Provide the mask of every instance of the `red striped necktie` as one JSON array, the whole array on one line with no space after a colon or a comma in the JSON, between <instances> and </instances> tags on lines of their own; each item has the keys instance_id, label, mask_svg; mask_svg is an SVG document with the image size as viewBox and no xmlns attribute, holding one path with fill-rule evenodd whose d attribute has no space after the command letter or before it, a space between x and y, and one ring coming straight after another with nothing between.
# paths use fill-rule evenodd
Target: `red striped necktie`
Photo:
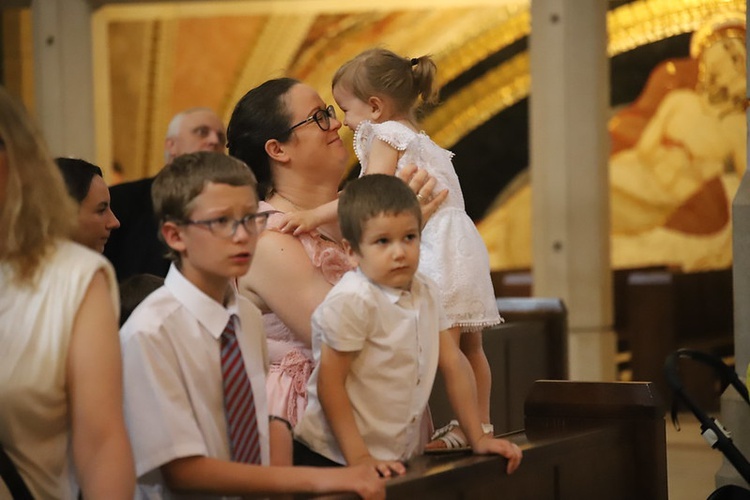
<instances>
[{"instance_id":1,"label":"red striped necktie","mask_svg":"<svg viewBox=\"0 0 750 500\"><path fill-rule=\"evenodd\" d=\"M250 380L247 373L235 332L236 315L232 315L221 336L221 359L225 409L232 457L232 461L254 464L260 464L260 444L253 393Z\"/></svg>"}]
</instances>

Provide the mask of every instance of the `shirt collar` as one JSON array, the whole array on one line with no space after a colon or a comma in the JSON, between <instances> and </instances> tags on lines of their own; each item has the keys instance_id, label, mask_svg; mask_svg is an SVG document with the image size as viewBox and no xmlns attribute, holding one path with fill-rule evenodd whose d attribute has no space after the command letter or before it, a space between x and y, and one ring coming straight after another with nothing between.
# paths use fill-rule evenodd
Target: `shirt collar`
<instances>
[{"instance_id":1,"label":"shirt collar","mask_svg":"<svg viewBox=\"0 0 750 500\"><path fill-rule=\"evenodd\" d=\"M412 295L415 291L415 284L416 280L412 280L412 285L410 290L404 290L379 284L373 281L363 273L359 267L357 267L356 272L362 276L375 286L381 290L393 305L406 298L409 303Z\"/></svg>"},{"instance_id":2,"label":"shirt collar","mask_svg":"<svg viewBox=\"0 0 750 500\"><path fill-rule=\"evenodd\" d=\"M238 315L237 295L234 287L228 284L227 289L228 299L226 307L213 299L200 290L181 273L173 263L165 279L165 286L198 322L209 332L211 336L218 339L221 335L232 315Z\"/></svg>"}]
</instances>

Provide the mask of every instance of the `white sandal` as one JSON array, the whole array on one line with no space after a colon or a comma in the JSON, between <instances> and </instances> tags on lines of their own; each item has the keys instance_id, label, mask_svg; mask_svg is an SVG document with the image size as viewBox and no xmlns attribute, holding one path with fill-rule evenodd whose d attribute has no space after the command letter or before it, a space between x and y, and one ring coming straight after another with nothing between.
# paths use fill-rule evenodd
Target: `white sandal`
<instances>
[{"instance_id":1,"label":"white sandal","mask_svg":"<svg viewBox=\"0 0 750 500\"><path fill-rule=\"evenodd\" d=\"M483 423L481 424L484 435L485 434L490 434L493 438L494 436L494 428L493 424L487 423Z\"/></svg>"},{"instance_id":2,"label":"white sandal","mask_svg":"<svg viewBox=\"0 0 750 500\"><path fill-rule=\"evenodd\" d=\"M436 430L431 437L431 442L438 441L442 441L446 447L432 448L425 449L425 453L441 453L466 451L471 449L463 436L454 431L460 426L457 420L451 420L448 424Z\"/></svg>"},{"instance_id":3,"label":"white sandal","mask_svg":"<svg viewBox=\"0 0 750 500\"><path fill-rule=\"evenodd\" d=\"M454 431L459 427L458 421L454 419L444 426L434 432L431 438L431 442L438 440L444 443L446 447L434 448L427 448L424 453L434 453L459 452L472 450L465 438L460 434ZM489 434L494 436L494 426L491 424L482 423L482 430L484 434Z\"/></svg>"}]
</instances>

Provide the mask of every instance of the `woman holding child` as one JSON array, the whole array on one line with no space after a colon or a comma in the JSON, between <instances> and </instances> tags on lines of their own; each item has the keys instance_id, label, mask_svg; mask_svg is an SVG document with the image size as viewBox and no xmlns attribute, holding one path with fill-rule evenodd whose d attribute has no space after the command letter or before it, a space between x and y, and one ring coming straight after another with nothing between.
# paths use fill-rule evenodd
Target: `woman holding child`
<instances>
[{"instance_id":1,"label":"woman holding child","mask_svg":"<svg viewBox=\"0 0 750 500\"><path fill-rule=\"evenodd\" d=\"M229 153L247 163L255 173L258 183L261 211L278 211L268 220L268 228L258 240L250 270L240 280L240 291L253 299L263 312L271 364L267 385L269 414L277 417L270 425L272 447L287 444L286 449L291 449L291 429L301 417L307 401L306 384L313 367L311 348L311 320L313 313L351 265L341 245L341 234L336 220L322 225L310 232L296 235L280 232L285 213L309 210L337 199L339 184L345 169L347 153L338 132L342 124L335 116L334 108L326 104L314 89L295 80L286 78L269 81L250 91L238 102L230 120L227 133ZM516 445L486 436L480 437L479 418L474 414L476 451L500 453L509 458L508 472L513 472L520 462L521 452ZM371 458L357 463L374 463L382 476L403 473L403 465ZM420 195L414 200L430 200L434 179L424 185L424 173L410 188ZM448 194L444 191L421 207L429 216ZM459 351L451 339L452 355ZM408 169L406 181L415 170Z\"/></svg>"},{"instance_id":2,"label":"woman holding child","mask_svg":"<svg viewBox=\"0 0 750 500\"><path fill-rule=\"evenodd\" d=\"M336 119L333 107L327 105L312 87L292 79L284 78L269 81L250 91L236 105L228 126L228 153L246 162L256 174L261 201L259 209L290 212L313 208L337 199L340 182L345 170L348 154L338 132L342 124ZM271 440L283 439L291 450L290 428L296 424L306 406L306 384L312 369L311 334L310 319L315 309L350 266L341 246L338 223L320 226L316 231L295 236L272 230L264 232L257 245L251 269L240 281L241 292L250 297L263 310L271 365L267 383L269 413L279 419L271 423ZM427 200L435 183L423 173L410 168L401 176ZM427 211L432 211L444 200L446 193L440 193L424 206ZM268 229L277 229L282 219L281 213L269 217Z\"/></svg>"}]
</instances>

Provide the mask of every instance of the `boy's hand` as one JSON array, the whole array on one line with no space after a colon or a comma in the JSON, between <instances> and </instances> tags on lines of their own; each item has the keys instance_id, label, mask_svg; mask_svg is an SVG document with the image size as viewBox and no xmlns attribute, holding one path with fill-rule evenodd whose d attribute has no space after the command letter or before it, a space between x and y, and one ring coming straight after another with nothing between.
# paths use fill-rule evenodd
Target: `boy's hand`
<instances>
[{"instance_id":1,"label":"boy's hand","mask_svg":"<svg viewBox=\"0 0 750 500\"><path fill-rule=\"evenodd\" d=\"M402 475L406 472L406 468L403 463L396 461L378 460L371 456L367 455L352 462L350 465L367 465L375 468L379 475L384 478L389 478L395 475Z\"/></svg>"},{"instance_id":2,"label":"boy's hand","mask_svg":"<svg viewBox=\"0 0 750 500\"><path fill-rule=\"evenodd\" d=\"M473 448L473 451L478 454L497 454L506 458L508 461L506 472L511 475L520 465L522 458L522 451L516 444L504 439L493 438L490 434L484 434Z\"/></svg>"},{"instance_id":3,"label":"boy's hand","mask_svg":"<svg viewBox=\"0 0 750 500\"><path fill-rule=\"evenodd\" d=\"M366 500L378 500L385 499L385 482L375 468L371 465L367 464L348 467L344 468L349 476L346 483L351 486L360 497Z\"/></svg>"},{"instance_id":4,"label":"boy's hand","mask_svg":"<svg viewBox=\"0 0 750 500\"><path fill-rule=\"evenodd\" d=\"M318 223L317 218L312 210L304 210L306 211L301 211L284 214L279 229L281 233L291 233L295 236L304 233L309 232L317 228L319 224Z\"/></svg>"}]
</instances>

